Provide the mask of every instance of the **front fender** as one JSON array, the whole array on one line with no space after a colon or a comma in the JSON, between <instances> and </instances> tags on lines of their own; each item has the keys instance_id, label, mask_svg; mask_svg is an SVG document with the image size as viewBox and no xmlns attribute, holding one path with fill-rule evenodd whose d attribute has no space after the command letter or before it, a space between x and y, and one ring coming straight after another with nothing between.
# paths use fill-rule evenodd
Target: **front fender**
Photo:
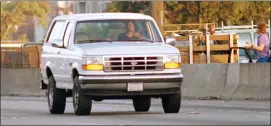
<instances>
[{"instance_id":1,"label":"front fender","mask_svg":"<svg viewBox=\"0 0 271 126\"><path fill-rule=\"evenodd\" d=\"M76 69L79 75L82 71L82 68L80 63L76 62L75 61L72 65L72 71L70 73L72 79L73 75L73 70Z\"/></svg>"}]
</instances>

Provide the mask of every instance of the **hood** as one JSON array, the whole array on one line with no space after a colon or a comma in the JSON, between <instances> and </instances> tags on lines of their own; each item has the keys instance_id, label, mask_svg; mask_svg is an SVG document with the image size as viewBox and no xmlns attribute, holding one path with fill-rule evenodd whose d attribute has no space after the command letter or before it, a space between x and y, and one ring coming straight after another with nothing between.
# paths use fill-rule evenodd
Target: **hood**
<instances>
[{"instance_id":1,"label":"hood","mask_svg":"<svg viewBox=\"0 0 271 126\"><path fill-rule=\"evenodd\" d=\"M84 51L86 55L131 55L150 54L178 54L179 52L180 51L176 48L172 46L165 44L161 43L141 42L100 42L98 43L91 43L81 44L75 45L79 48L83 50L83 53Z\"/></svg>"}]
</instances>

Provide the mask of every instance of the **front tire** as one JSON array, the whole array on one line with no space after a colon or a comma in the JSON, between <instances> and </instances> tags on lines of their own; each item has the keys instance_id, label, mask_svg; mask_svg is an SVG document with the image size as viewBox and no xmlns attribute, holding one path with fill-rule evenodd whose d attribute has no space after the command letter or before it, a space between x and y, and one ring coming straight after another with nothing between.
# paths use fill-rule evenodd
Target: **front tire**
<instances>
[{"instance_id":1,"label":"front tire","mask_svg":"<svg viewBox=\"0 0 271 126\"><path fill-rule=\"evenodd\" d=\"M162 105L165 113L178 113L180 109L181 105L181 92L178 92L180 93L176 93L171 95L166 95L162 97Z\"/></svg>"},{"instance_id":2,"label":"front tire","mask_svg":"<svg viewBox=\"0 0 271 126\"><path fill-rule=\"evenodd\" d=\"M79 76L75 77L74 82L73 91L72 96L73 94L73 105L74 111L76 115L89 115L92 107L92 101L91 97L86 97L83 93L81 89L78 77Z\"/></svg>"},{"instance_id":3,"label":"front tire","mask_svg":"<svg viewBox=\"0 0 271 126\"><path fill-rule=\"evenodd\" d=\"M56 86L56 82L53 76L51 76L50 75L49 80L47 91L47 95L49 110L51 114L63 114L65 110L66 104L66 91L63 89L58 89Z\"/></svg>"},{"instance_id":4,"label":"front tire","mask_svg":"<svg viewBox=\"0 0 271 126\"><path fill-rule=\"evenodd\" d=\"M133 105L136 112L145 112L149 111L151 104L151 98L149 97L140 96L138 97L133 98Z\"/></svg>"}]
</instances>

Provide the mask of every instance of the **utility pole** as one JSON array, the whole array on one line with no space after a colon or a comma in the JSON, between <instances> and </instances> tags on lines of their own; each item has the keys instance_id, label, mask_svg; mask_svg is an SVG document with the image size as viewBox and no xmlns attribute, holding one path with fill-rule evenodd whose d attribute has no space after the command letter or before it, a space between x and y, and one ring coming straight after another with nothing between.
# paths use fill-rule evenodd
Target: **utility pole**
<instances>
[{"instance_id":1,"label":"utility pole","mask_svg":"<svg viewBox=\"0 0 271 126\"><path fill-rule=\"evenodd\" d=\"M164 36L164 27L163 29L164 23L164 19L165 21L164 16L164 1L152 1L150 5L151 15L153 17L157 24L163 36Z\"/></svg>"}]
</instances>

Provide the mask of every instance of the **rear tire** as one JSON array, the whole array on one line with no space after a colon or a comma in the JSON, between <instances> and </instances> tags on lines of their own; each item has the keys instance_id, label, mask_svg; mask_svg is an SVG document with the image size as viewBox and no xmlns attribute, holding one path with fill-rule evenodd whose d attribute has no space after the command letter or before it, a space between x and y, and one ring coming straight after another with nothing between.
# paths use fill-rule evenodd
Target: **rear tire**
<instances>
[{"instance_id":1,"label":"rear tire","mask_svg":"<svg viewBox=\"0 0 271 126\"><path fill-rule=\"evenodd\" d=\"M180 93L176 93L171 95L166 95L162 97L162 105L165 113L178 113L180 109L181 105L181 91Z\"/></svg>"},{"instance_id":2,"label":"rear tire","mask_svg":"<svg viewBox=\"0 0 271 126\"><path fill-rule=\"evenodd\" d=\"M78 77L79 76L75 77L74 81L73 92L72 94L73 98L73 105L74 111L76 115L89 115L92 107L92 101L91 97L86 97L83 93L81 89Z\"/></svg>"},{"instance_id":3,"label":"rear tire","mask_svg":"<svg viewBox=\"0 0 271 126\"><path fill-rule=\"evenodd\" d=\"M50 75L49 80L47 91L47 98L48 102L49 110L51 114L63 114L65 110L66 104L66 91L63 89L58 89L56 86L56 82L53 76L51 76Z\"/></svg>"},{"instance_id":4,"label":"rear tire","mask_svg":"<svg viewBox=\"0 0 271 126\"><path fill-rule=\"evenodd\" d=\"M138 97L133 98L133 105L136 112L145 112L149 111L151 104L151 98L149 97L140 96Z\"/></svg>"}]
</instances>

